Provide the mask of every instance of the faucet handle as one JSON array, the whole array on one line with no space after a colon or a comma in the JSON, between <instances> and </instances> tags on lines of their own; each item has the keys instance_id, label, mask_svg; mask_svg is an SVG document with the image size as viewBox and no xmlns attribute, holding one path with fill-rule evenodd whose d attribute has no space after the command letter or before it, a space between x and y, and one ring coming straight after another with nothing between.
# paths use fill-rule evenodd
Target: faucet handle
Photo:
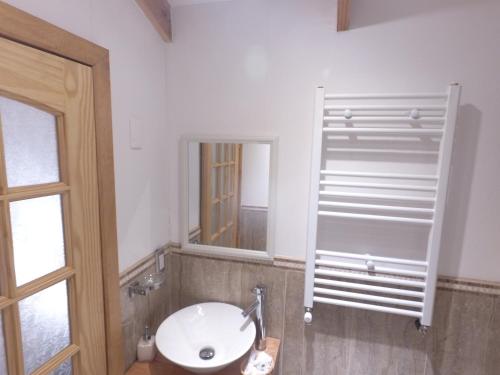
<instances>
[{"instance_id":1,"label":"faucet handle","mask_svg":"<svg viewBox=\"0 0 500 375\"><path fill-rule=\"evenodd\" d=\"M265 295L267 291L267 287L263 285L258 285L252 289L252 293L256 295Z\"/></svg>"}]
</instances>

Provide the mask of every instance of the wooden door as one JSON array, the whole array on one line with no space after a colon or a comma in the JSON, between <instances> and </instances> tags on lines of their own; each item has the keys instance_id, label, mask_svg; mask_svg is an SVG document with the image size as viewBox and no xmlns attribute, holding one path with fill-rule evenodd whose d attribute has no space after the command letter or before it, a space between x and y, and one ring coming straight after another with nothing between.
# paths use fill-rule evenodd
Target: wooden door
<instances>
[{"instance_id":1,"label":"wooden door","mask_svg":"<svg viewBox=\"0 0 500 375\"><path fill-rule=\"evenodd\" d=\"M98 375L107 373L99 213L96 165L96 148L92 72L89 67L0 38L0 221L1 231L0 256L0 329L0 371L1 375L44 374Z\"/></svg>"},{"instance_id":2,"label":"wooden door","mask_svg":"<svg viewBox=\"0 0 500 375\"><path fill-rule=\"evenodd\" d=\"M238 247L238 225L240 194L241 144L219 143L215 144L203 143L201 151L202 166L201 191L201 244L228 247Z\"/></svg>"}]
</instances>

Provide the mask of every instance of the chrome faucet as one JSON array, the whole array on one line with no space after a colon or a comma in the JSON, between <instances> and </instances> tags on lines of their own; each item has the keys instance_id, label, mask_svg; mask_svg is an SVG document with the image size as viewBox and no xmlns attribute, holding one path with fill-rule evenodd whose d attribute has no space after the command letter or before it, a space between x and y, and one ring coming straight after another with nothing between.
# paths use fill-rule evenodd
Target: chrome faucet
<instances>
[{"instance_id":1,"label":"chrome faucet","mask_svg":"<svg viewBox=\"0 0 500 375\"><path fill-rule=\"evenodd\" d=\"M264 306L266 290L265 286L259 285L252 289L252 293L256 295L256 299L255 302L242 312L243 317L247 317L254 312L256 316L256 325L257 327L255 347L257 350L261 351L266 349L266 334L264 318Z\"/></svg>"}]
</instances>

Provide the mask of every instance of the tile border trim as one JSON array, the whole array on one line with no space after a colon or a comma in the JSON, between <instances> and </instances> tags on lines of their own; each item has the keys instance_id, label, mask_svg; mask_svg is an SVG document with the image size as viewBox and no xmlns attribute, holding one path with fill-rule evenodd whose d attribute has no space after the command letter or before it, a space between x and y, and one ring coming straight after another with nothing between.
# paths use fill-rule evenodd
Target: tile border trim
<instances>
[{"instance_id":1,"label":"tile border trim","mask_svg":"<svg viewBox=\"0 0 500 375\"><path fill-rule=\"evenodd\" d=\"M445 276L439 276L437 286L439 289L468 292L480 294L500 296L500 283L496 282L489 281L475 280L470 279L460 278Z\"/></svg>"},{"instance_id":2,"label":"tile border trim","mask_svg":"<svg viewBox=\"0 0 500 375\"><path fill-rule=\"evenodd\" d=\"M280 256L275 256L272 263L245 258L240 258L236 257L232 258L210 254L202 255L183 252L179 243L174 242L170 242L159 248L163 250L164 257L170 254L177 254L182 256L199 257L207 259L217 259L232 262L258 264L263 266L274 267L296 271L305 271L305 262L301 260L297 259ZM500 282L476 280L446 276L442 275L438 279L437 287L440 289L467 292L490 295L496 295L500 296ZM144 272L154 264L154 252L148 255L120 273L120 287L124 286L128 282Z\"/></svg>"},{"instance_id":3,"label":"tile border trim","mask_svg":"<svg viewBox=\"0 0 500 375\"><path fill-rule=\"evenodd\" d=\"M167 244L157 249L121 272L119 276L119 282L120 288L122 287L135 278L146 271L150 267L155 264L155 251L161 249L165 257L168 253L172 243L167 243Z\"/></svg>"}]
</instances>

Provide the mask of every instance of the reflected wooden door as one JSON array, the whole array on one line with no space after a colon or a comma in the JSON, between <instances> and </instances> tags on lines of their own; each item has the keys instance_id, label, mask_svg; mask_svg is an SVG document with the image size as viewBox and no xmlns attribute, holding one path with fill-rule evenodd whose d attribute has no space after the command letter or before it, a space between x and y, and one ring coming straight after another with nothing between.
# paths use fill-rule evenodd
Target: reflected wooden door
<instances>
[{"instance_id":1,"label":"reflected wooden door","mask_svg":"<svg viewBox=\"0 0 500 375\"><path fill-rule=\"evenodd\" d=\"M201 148L201 177L201 244L229 247L238 247L238 225L240 194L241 144L218 143L214 144L202 143Z\"/></svg>"},{"instance_id":2,"label":"reflected wooden door","mask_svg":"<svg viewBox=\"0 0 500 375\"><path fill-rule=\"evenodd\" d=\"M106 351L99 228L95 132L92 73L89 67L0 38L0 221L1 231L0 254L0 329L0 374L17 375L27 374L86 375L106 375Z\"/></svg>"}]
</instances>

